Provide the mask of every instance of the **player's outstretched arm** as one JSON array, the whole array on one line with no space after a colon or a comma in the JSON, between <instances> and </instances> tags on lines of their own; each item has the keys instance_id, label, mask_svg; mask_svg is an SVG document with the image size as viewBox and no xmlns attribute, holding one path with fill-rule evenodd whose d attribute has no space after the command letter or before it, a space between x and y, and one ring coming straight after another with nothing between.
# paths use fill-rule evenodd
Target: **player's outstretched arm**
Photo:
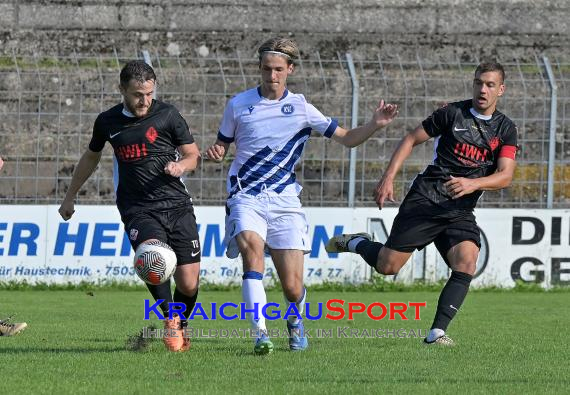
<instances>
[{"instance_id":1,"label":"player's outstretched arm","mask_svg":"<svg viewBox=\"0 0 570 395\"><path fill-rule=\"evenodd\" d=\"M206 158L212 160L216 162L221 162L227 154L229 147L229 143L224 142L218 139L217 139L215 143L211 146L210 146L206 152Z\"/></svg>"},{"instance_id":2,"label":"player's outstretched arm","mask_svg":"<svg viewBox=\"0 0 570 395\"><path fill-rule=\"evenodd\" d=\"M451 179L444 184L452 198L456 199L479 190L485 191L488 190L497 190L509 187L511 184L516 166L516 161L513 159L505 157L499 157L497 164L497 168L496 172L488 176L472 179L460 177L451 177Z\"/></svg>"},{"instance_id":3,"label":"player's outstretched arm","mask_svg":"<svg viewBox=\"0 0 570 395\"><path fill-rule=\"evenodd\" d=\"M386 126L394 120L398 114L398 106L394 104L388 104L381 100L374 112L372 119L366 124L356 128L348 130L338 126L332 137L332 139L347 147L356 147L368 139L379 129Z\"/></svg>"},{"instance_id":4,"label":"player's outstretched arm","mask_svg":"<svg viewBox=\"0 0 570 395\"><path fill-rule=\"evenodd\" d=\"M382 176L377 185L374 192L374 198L379 208L382 209L385 201L395 202L393 191L393 180L407 157L411 154L413 147L426 141L430 138L421 125L405 136L399 143L390 160L388 167Z\"/></svg>"},{"instance_id":5,"label":"player's outstretched arm","mask_svg":"<svg viewBox=\"0 0 570 395\"><path fill-rule=\"evenodd\" d=\"M178 161L174 162L169 162L166 164L164 169L165 173L174 177L181 177L185 173L189 171L194 170L198 165L200 157L200 152L198 147L196 143L186 144L176 147L181 157Z\"/></svg>"},{"instance_id":6,"label":"player's outstretched arm","mask_svg":"<svg viewBox=\"0 0 570 395\"><path fill-rule=\"evenodd\" d=\"M74 201L78 191L96 168L101 158L102 152L94 152L88 149L87 149L79 161L75 170L69 187L58 211L63 219L66 221L71 218L74 212Z\"/></svg>"}]
</instances>

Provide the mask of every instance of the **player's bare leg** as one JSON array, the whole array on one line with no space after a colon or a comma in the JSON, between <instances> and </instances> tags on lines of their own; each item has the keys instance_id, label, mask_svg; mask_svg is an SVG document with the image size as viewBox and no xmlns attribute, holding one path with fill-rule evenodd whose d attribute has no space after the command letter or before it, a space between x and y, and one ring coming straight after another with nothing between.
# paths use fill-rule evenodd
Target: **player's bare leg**
<instances>
[{"instance_id":1,"label":"player's bare leg","mask_svg":"<svg viewBox=\"0 0 570 395\"><path fill-rule=\"evenodd\" d=\"M291 351L300 351L305 350L308 346L308 339L305 332L302 316L304 309L306 294L306 290L303 284L304 252L300 250L271 249L270 252L283 288L285 301L288 307L290 303L294 303L299 315L289 314L287 321L287 328L289 335L289 346Z\"/></svg>"}]
</instances>

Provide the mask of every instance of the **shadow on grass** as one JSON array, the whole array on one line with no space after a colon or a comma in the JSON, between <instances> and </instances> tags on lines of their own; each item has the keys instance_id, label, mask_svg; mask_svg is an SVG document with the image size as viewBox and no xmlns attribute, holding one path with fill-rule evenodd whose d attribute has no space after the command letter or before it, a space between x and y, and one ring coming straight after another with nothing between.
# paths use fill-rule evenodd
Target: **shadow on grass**
<instances>
[{"instance_id":1,"label":"shadow on grass","mask_svg":"<svg viewBox=\"0 0 570 395\"><path fill-rule=\"evenodd\" d=\"M123 351L124 352L126 348L118 347L88 348L82 347L60 348L19 347L14 348L10 348L4 349L0 348L0 353L5 354L10 353L15 354L19 353L24 354L42 353L51 354L65 354L69 353L78 354L115 353Z\"/></svg>"}]
</instances>

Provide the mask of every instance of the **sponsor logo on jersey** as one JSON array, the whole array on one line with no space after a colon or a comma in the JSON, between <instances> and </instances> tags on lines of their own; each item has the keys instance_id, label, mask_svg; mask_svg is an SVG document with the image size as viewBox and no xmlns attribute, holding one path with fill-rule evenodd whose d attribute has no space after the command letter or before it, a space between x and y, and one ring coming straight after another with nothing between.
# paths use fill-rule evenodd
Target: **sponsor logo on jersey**
<instances>
[{"instance_id":1,"label":"sponsor logo on jersey","mask_svg":"<svg viewBox=\"0 0 570 395\"><path fill-rule=\"evenodd\" d=\"M148 152L145 143L141 144L132 144L120 146L115 149L115 154L118 159L124 161L124 162L135 161L147 156Z\"/></svg>"},{"instance_id":2,"label":"sponsor logo on jersey","mask_svg":"<svg viewBox=\"0 0 570 395\"><path fill-rule=\"evenodd\" d=\"M151 127L148 128L145 134L146 137L148 141L152 144L154 143L158 136L158 133L155 128L151 126Z\"/></svg>"},{"instance_id":3,"label":"sponsor logo on jersey","mask_svg":"<svg viewBox=\"0 0 570 395\"><path fill-rule=\"evenodd\" d=\"M465 143L457 142L455 146L454 153L458 158L461 157L467 158L474 161L478 161L485 162L487 158L486 158L489 150Z\"/></svg>"},{"instance_id":4,"label":"sponsor logo on jersey","mask_svg":"<svg viewBox=\"0 0 570 395\"><path fill-rule=\"evenodd\" d=\"M499 146L499 139L498 137L494 137L490 140L489 144L491 148L492 152L493 151Z\"/></svg>"},{"instance_id":5,"label":"sponsor logo on jersey","mask_svg":"<svg viewBox=\"0 0 570 395\"><path fill-rule=\"evenodd\" d=\"M281 112L286 115L290 115L294 113L295 109L293 105L291 104L284 104L281 108Z\"/></svg>"}]
</instances>

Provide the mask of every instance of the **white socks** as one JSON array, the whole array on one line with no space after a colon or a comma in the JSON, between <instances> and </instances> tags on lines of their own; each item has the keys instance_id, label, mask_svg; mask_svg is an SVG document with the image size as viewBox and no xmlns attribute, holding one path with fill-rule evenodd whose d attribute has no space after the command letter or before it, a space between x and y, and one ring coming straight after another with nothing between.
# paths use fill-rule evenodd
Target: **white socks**
<instances>
[{"instance_id":1,"label":"white socks","mask_svg":"<svg viewBox=\"0 0 570 395\"><path fill-rule=\"evenodd\" d=\"M432 328L434 329L431 329L426 339L427 342L430 343L445 335L445 331L441 330L443 329L436 328Z\"/></svg>"},{"instance_id":2,"label":"white socks","mask_svg":"<svg viewBox=\"0 0 570 395\"><path fill-rule=\"evenodd\" d=\"M247 309L253 309L255 303L257 303L258 318L256 321L253 313L246 313L253 329L260 332L266 331L265 319L262 314L262 310L267 302L265 290L261 279L253 278L244 278L242 286L242 297ZM246 272L249 273L257 273L255 272Z\"/></svg>"},{"instance_id":3,"label":"white socks","mask_svg":"<svg viewBox=\"0 0 570 395\"><path fill-rule=\"evenodd\" d=\"M356 247L361 241L366 240L365 238L361 237L355 237L355 238L349 241L347 246L349 251L352 252L356 253Z\"/></svg>"}]
</instances>

